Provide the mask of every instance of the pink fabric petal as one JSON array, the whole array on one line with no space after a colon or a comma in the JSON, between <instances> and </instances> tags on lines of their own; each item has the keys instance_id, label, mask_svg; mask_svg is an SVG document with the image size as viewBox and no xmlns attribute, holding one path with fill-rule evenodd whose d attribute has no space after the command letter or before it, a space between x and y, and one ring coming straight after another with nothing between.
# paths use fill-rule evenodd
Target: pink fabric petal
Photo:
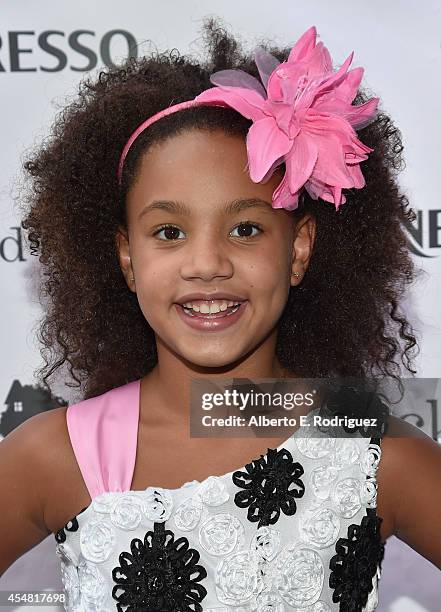
<instances>
[{"instance_id":1,"label":"pink fabric petal","mask_svg":"<svg viewBox=\"0 0 441 612\"><path fill-rule=\"evenodd\" d=\"M379 98L372 98L359 106L350 106L344 116L354 129L359 130L375 121L378 115L378 110Z\"/></svg>"},{"instance_id":2,"label":"pink fabric petal","mask_svg":"<svg viewBox=\"0 0 441 612\"><path fill-rule=\"evenodd\" d=\"M357 92L363 73L363 68L355 68L349 71L348 71L341 83L337 85L328 91L325 91L317 95L314 101L314 108L321 111L328 110L341 106L342 108L349 107Z\"/></svg>"},{"instance_id":3,"label":"pink fabric petal","mask_svg":"<svg viewBox=\"0 0 441 612\"><path fill-rule=\"evenodd\" d=\"M275 160L264 176L261 181L263 183L267 181L273 174L275 170L279 167L284 160L284 156L281 156L281 157Z\"/></svg>"},{"instance_id":4,"label":"pink fabric petal","mask_svg":"<svg viewBox=\"0 0 441 612\"><path fill-rule=\"evenodd\" d=\"M336 133L349 139L357 136L354 130L344 118L338 116L337 114L317 112L315 109L311 108L305 115L302 127L309 132L320 135Z\"/></svg>"},{"instance_id":5,"label":"pink fabric petal","mask_svg":"<svg viewBox=\"0 0 441 612\"><path fill-rule=\"evenodd\" d=\"M353 106L337 97L335 93L331 91L325 95L315 100L312 106L316 111L321 113L336 114L342 117L351 124L353 128L359 130L373 122L376 118L378 113L377 108L379 102L379 98L372 98L366 102L357 106Z\"/></svg>"},{"instance_id":6,"label":"pink fabric petal","mask_svg":"<svg viewBox=\"0 0 441 612\"><path fill-rule=\"evenodd\" d=\"M352 61L354 53L352 52L346 59L342 66L321 84L317 89L316 95L318 95L328 91L334 88L339 84L340 84L345 77L347 71Z\"/></svg>"},{"instance_id":7,"label":"pink fabric petal","mask_svg":"<svg viewBox=\"0 0 441 612\"><path fill-rule=\"evenodd\" d=\"M270 101L266 101L263 108L264 112L269 116L272 116L275 120L279 129L283 131L286 135L292 139L296 136L300 128L299 122L293 110L292 106L281 102L277 103Z\"/></svg>"},{"instance_id":8,"label":"pink fabric petal","mask_svg":"<svg viewBox=\"0 0 441 612\"><path fill-rule=\"evenodd\" d=\"M311 198L316 200L320 198L331 203L335 204L337 211L339 206L346 201L345 196L341 194L341 190L320 181L316 180L312 178L305 184L305 188L311 197Z\"/></svg>"},{"instance_id":9,"label":"pink fabric petal","mask_svg":"<svg viewBox=\"0 0 441 612\"><path fill-rule=\"evenodd\" d=\"M282 81L285 77L286 72L287 68L287 62L282 62L271 74L268 80L267 87L267 92L268 100L275 102L285 102L283 92L282 85Z\"/></svg>"},{"instance_id":10,"label":"pink fabric petal","mask_svg":"<svg viewBox=\"0 0 441 612\"><path fill-rule=\"evenodd\" d=\"M331 188L331 190L333 193L333 203L336 204L337 209L338 211L338 207L341 201L341 187L337 186L335 186Z\"/></svg>"},{"instance_id":11,"label":"pink fabric petal","mask_svg":"<svg viewBox=\"0 0 441 612\"><path fill-rule=\"evenodd\" d=\"M360 148L356 146L355 140L352 144L346 144L341 147L343 151L345 159L345 163L348 165L356 165L363 161L367 159L367 154L363 152Z\"/></svg>"},{"instance_id":12,"label":"pink fabric petal","mask_svg":"<svg viewBox=\"0 0 441 612\"><path fill-rule=\"evenodd\" d=\"M310 53L307 58L308 74L309 78L333 72L332 71L332 61L330 55L328 51L321 41L316 46Z\"/></svg>"},{"instance_id":13,"label":"pink fabric petal","mask_svg":"<svg viewBox=\"0 0 441 612\"><path fill-rule=\"evenodd\" d=\"M346 163L350 165L358 163L367 159L368 157L368 153L374 150L368 147L361 142L357 137L353 137L350 143L346 143L342 148L345 156Z\"/></svg>"},{"instance_id":14,"label":"pink fabric petal","mask_svg":"<svg viewBox=\"0 0 441 612\"><path fill-rule=\"evenodd\" d=\"M291 193L288 184L287 178L285 173L284 177L277 187L273 193L272 198L272 208L276 209L280 209L282 208L290 211L295 210L298 206L298 193Z\"/></svg>"},{"instance_id":15,"label":"pink fabric petal","mask_svg":"<svg viewBox=\"0 0 441 612\"><path fill-rule=\"evenodd\" d=\"M306 189L311 198L317 200L321 195L325 189L325 183L324 183L312 175L309 179L305 184Z\"/></svg>"},{"instance_id":16,"label":"pink fabric petal","mask_svg":"<svg viewBox=\"0 0 441 612\"><path fill-rule=\"evenodd\" d=\"M297 41L291 51L288 58L288 62L295 62L300 61L306 57L311 50L315 47L316 41L317 31L315 26L311 26Z\"/></svg>"},{"instance_id":17,"label":"pink fabric petal","mask_svg":"<svg viewBox=\"0 0 441 612\"><path fill-rule=\"evenodd\" d=\"M287 153L291 147L291 140L279 129L273 117L267 117L254 123L249 129L246 140L247 146L250 175L253 182L261 182L273 164L273 163Z\"/></svg>"},{"instance_id":18,"label":"pink fabric petal","mask_svg":"<svg viewBox=\"0 0 441 612\"><path fill-rule=\"evenodd\" d=\"M316 94L318 88L321 84L324 81L318 77L316 77L308 82L302 92L299 93L296 99L295 104L295 111L298 116L303 118L305 112L311 107L315 108L315 104Z\"/></svg>"},{"instance_id":19,"label":"pink fabric petal","mask_svg":"<svg viewBox=\"0 0 441 612\"><path fill-rule=\"evenodd\" d=\"M275 73L278 79L283 102L291 106L294 104L297 96L303 90L307 83L307 77L305 71L305 67L300 64L298 65L292 65L286 64L283 68Z\"/></svg>"},{"instance_id":20,"label":"pink fabric petal","mask_svg":"<svg viewBox=\"0 0 441 612\"><path fill-rule=\"evenodd\" d=\"M216 105L230 107L237 111L245 117L253 121L257 121L265 116L262 110L262 106L265 101L258 93L252 90L241 88L235 88L213 87L204 91L195 98L196 101L209 105Z\"/></svg>"},{"instance_id":21,"label":"pink fabric petal","mask_svg":"<svg viewBox=\"0 0 441 612\"><path fill-rule=\"evenodd\" d=\"M358 188L359 189L364 187L366 183L365 184L365 179L362 173L360 166L358 164L356 165L350 165L347 169L352 179L353 185L354 188Z\"/></svg>"},{"instance_id":22,"label":"pink fabric petal","mask_svg":"<svg viewBox=\"0 0 441 612\"><path fill-rule=\"evenodd\" d=\"M340 98L350 104L353 100L356 95L358 90L365 70L361 67L357 67L347 72L344 80L335 88L335 92L338 98Z\"/></svg>"},{"instance_id":23,"label":"pink fabric petal","mask_svg":"<svg viewBox=\"0 0 441 612\"><path fill-rule=\"evenodd\" d=\"M305 134L301 132L295 140L290 152L286 157L286 171L289 188L292 194L297 192L309 178L312 173L318 157L318 150L314 140L310 138Z\"/></svg>"},{"instance_id":24,"label":"pink fabric petal","mask_svg":"<svg viewBox=\"0 0 441 612\"><path fill-rule=\"evenodd\" d=\"M352 182L346 166L345 159L342 149L342 143L340 138L334 134L330 134L325 136L314 136L318 151L317 161L312 174L314 177L327 184L348 188L352 187Z\"/></svg>"}]
</instances>

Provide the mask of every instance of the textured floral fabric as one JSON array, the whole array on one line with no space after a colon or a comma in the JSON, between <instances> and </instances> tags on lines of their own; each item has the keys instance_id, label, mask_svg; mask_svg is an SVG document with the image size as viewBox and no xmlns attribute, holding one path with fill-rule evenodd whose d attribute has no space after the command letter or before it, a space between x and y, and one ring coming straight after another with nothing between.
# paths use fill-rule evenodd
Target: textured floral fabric
<instances>
[{"instance_id":1,"label":"textured floral fabric","mask_svg":"<svg viewBox=\"0 0 441 612\"><path fill-rule=\"evenodd\" d=\"M175 490L153 486L141 491L105 492L94 497L91 504L74 517L56 535L56 550L61 562L62 579L67 597L66 610L72 612L96 611L197 612L327 612L337 610L344 612L373 611L378 604L378 582L384 550L379 531L381 521L376 514L376 474L381 456L380 439L357 437L338 438L306 436L303 429L294 433L287 441L239 469L220 476L210 476L203 481L192 481Z\"/></svg>"}]
</instances>

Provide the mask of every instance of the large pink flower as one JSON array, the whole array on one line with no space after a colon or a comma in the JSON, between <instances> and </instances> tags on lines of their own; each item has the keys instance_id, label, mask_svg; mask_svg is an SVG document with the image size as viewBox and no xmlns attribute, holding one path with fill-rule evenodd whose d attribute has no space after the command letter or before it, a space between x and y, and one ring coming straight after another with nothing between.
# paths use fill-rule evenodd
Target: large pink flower
<instances>
[{"instance_id":1,"label":"large pink flower","mask_svg":"<svg viewBox=\"0 0 441 612\"><path fill-rule=\"evenodd\" d=\"M286 170L283 179L273 194L272 208L297 209L300 190L304 186L313 199L322 199L335 204L337 208L346 201L342 188L361 188L366 184L359 165L373 149L363 144L357 137L355 130L365 126L375 119L379 98L372 98L357 107L351 104L356 95L364 72L363 68L348 69L353 59L353 51L338 70L334 73L330 54L322 42L316 43L317 29L313 25L300 38L292 49L287 60L281 63L262 48L254 50L254 57L262 82L242 70L222 70L211 75L211 82L216 86L203 91L195 100L211 105L231 107L253 122L247 134L247 148L250 177L255 183L267 180L281 163L285 162Z\"/></svg>"}]
</instances>

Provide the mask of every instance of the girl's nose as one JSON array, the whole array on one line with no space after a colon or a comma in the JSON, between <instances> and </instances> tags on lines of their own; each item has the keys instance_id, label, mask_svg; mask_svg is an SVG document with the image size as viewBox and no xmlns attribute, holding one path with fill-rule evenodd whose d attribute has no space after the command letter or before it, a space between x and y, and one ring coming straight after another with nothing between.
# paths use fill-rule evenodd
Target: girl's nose
<instances>
[{"instance_id":1,"label":"girl's nose","mask_svg":"<svg viewBox=\"0 0 441 612\"><path fill-rule=\"evenodd\" d=\"M214 239L206 234L205 236L194 239L186 245L186 248L182 251L181 272L182 278L189 280L193 278L199 278L205 280L210 280L216 277L230 277L233 273L233 265L230 256L228 245L220 243L218 239Z\"/></svg>"}]
</instances>

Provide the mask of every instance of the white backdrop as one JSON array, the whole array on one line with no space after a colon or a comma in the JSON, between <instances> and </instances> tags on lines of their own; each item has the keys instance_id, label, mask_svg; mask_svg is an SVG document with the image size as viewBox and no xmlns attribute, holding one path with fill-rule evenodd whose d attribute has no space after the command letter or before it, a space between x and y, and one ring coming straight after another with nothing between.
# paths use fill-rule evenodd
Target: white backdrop
<instances>
[{"instance_id":1,"label":"white backdrop","mask_svg":"<svg viewBox=\"0 0 441 612\"><path fill-rule=\"evenodd\" d=\"M128 42L136 41L139 55L149 50L152 41L161 50L173 47L197 55L201 47L201 19L207 15L218 15L235 34L241 34L245 46L251 48L262 38L268 38L290 45L313 24L339 66L354 49L353 67L361 65L365 68L364 85L381 98L381 107L391 114L403 134L407 166L400 180L420 218L409 238L417 265L425 271L404 305L419 335L422 349L417 361L418 377L441 377L441 321L439 303L441 287L441 204L439 200L439 178L441 127L439 116L441 53L441 6L437 0L427 0L423 3L410 0L371 1L357 0L279 0L276 4L259 0L130 0L124 3L113 0L94 2L80 0L70 3L41 0L37 3L27 0L3 0L0 10L1 147L0 154L0 267L2 294L0 317L2 356L0 375L1 411L13 381L17 379L23 385L34 385L33 371L41 364L34 330L40 313L35 296L35 263L20 241L18 212L14 205L23 152L45 134L55 114L67 98L74 96L79 81L96 58L95 72L111 59L116 62L127 54ZM380 587L380 609L392 612L419 612L440 610L441 572L395 538L388 542L383 578ZM61 588L54 538L50 537L16 562L0 580L0 589ZM77 399L61 382L57 392L71 403ZM90 50L78 53L79 43ZM45 51L50 43L56 50Z\"/></svg>"}]
</instances>

